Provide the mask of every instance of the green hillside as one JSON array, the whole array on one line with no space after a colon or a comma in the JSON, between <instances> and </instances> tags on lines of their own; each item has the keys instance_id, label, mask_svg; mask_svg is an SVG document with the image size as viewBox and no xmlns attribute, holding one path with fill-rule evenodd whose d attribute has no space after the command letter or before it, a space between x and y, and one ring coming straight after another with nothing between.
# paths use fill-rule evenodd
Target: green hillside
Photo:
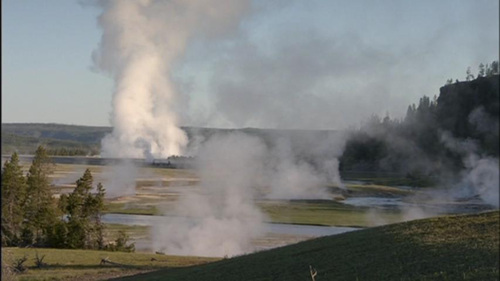
<instances>
[{"instance_id":1,"label":"green hillside","mask_svg":"<svg viewBox=\"0 0 500 281\"><path fill-rule=\"evenodd\" d=\"M116 280L246 280L310 280L309 265L313 266L317 271L316 281L331 280L490 280L499 280L499 211L478 214L441 217L395 224L327 237L320 238L276 249L219 261L214 263L186 268L165 269L155 272Z\"/></svg>"},{"instance_id":2,"label":"green hillside","mask_svg":"<svg viewBox=\"0 0 500 281\"><path fill-rule=\"evenodd\" d=\"M15 151L21 154L33 154L39 145L44 145L48 150L49 154L54 155L70 156L75 155L93 155L98 153L100 149L100 142L106 133L110 132L112 128L106 127L98 127L55 124L23 123L8 123L2 125L1 139L2 147L2 154L10 154Z\"/></svg>"},{"instance_id":3,"label":"green hillside","mask_svg":"<svg viewBox=\"0 0 500 281\"><path fill-rule=\"evenodd\" d=\"M111 127L84 126L47 123L2 123L2 135L4 133L37 138L44 138L79 142L89 144L98 144L105 134L111 132Z\"/></svg>"},{"instance_id":4,"label":"green hillside","mask_svg":"<svg viewBox=\"0 0 500 281\"><path fill-rule=\"evenodd\" d=\"M21 154L33 154L36 149L39 145L44 145L48 150L50 154L54 154L51 152L58 152L57 155L76 155L70 153L75 153L81 155L96 154L99 150L99 144L89 144L77 141L46 138L36 137L24 135L19 135L2 132L1 142L2 146L2 155L9 154L15 151Z\"/></svg>"},{"instance_id":5,"label":"green hillside","mask_svg":"<svg viewBox=\"0 0 500 281\"><path fill-rule=\"evenodd\" d=\"M22 154L33 154L41 143L48 148L51 155L85 155L98 153L100 150L100 143L104 136L112 131L111 127L84 126L47 123L4 123L1 125L2 145L2 154L10 154L15 151ZM203 128L195 127L181 127L188 137L189 141L206 140L215 135L225 134L237 132L241 132L262 138L268 145L272 145L273 139L284 138L291 140L291 145L298 150L305 141L316 139L325 139L339 133L338 131L294 130L260 129L253 128L233 129Z\"/></svg>"}]
</instances>

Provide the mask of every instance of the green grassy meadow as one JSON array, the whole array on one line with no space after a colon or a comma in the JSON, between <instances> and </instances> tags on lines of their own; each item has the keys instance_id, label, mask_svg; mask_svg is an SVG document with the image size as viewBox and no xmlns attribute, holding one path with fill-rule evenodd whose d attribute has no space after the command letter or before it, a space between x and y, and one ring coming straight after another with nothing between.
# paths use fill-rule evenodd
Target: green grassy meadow
<instances>
[{"instance_id":1,"label":"green grassy meadow","mask_svg":"<svg viewBox=\"0 0 500 281\"><path fill-rule=\"evenodd\" d=\"M350 206L332 200L312 201L268 201L264 200L257 203L261 209L267 216L270 222L339 226L354 226L363 227L372 226L367 216L368 209ZM196 184L198 180L196 173L192 170L145 167L140 167L137 174L136 187L137 195L131 200L127 202L111 199L106 202L106 213L146 215L161 215L165 208L164 203L176 200L177 196L173 194L157 194L147 189L152 186L158 185L167 189L172 186L182 187ZM390 186L372 184L368 181L364 184L346 184L346 189L340 189L330 185L331 193L336 193L342 198L353 196L379 196L390 197L410 195L414 192ZM55 164L54 178L62 177L66 174L77 171L83 171L87 166L77 164ZM377 213L384 222L391 223L402 221L401 214L396 210L382 210ZM106 167L100 166L88 166L91 171L95 176L103 173ZM62 188L57 186L53 188L57 193L65 189L70 190L70 186ZM153 193L154 196L141 196ZM361 179L366 181L366 177Z\"/></svg>"},{"instance_id":2,"label":"green grassy meadow","mask_svg":"<svg viewBox=\"0 0 500 281\"><path fill-rule=\"evenodd\" d=\"M195 280L199 281L234 280L284 280L288 281L299 280L311 280L309 269L310 264L317 272L316 280L483 280L499 280L499 211L493 211L479 214L438 217L383 226L311 240L288 246L193 267L164 269L154 272L115 280L142 280L146 281L161 280Z\"/></svg>"},{"instance_id":3,"label":"green grassy meadow","mask_svg":"<svg viewBox=\"0 0 500 281\"><path fill-rule=\"evenodd\" d=\"M368 215L370 211L368 208L364 208L346 205L335 201L314 202L300 201L285 201L275 202L262 201L256 203L267 217L269 222L278 223L336 226L366 227L373 226ZM123 203L109 201L105 213L144 215L161 215L161 212L155 203ZM403 220L400 210L378 210L377 215L383 221L389 223L399 222Z\"/></svg>"},{"instance_id":4,"label":"green grassy meadow","mask_svg":"<svg viewBox=\"0 0 500 281\"><path fill-rule=\"evenodd\" d=\"M25 256L29 259L24 263L29 269L24 273L15 274L12 278L14 280L104 280L121 276L145 272L161 268L179 267L190 266L210 262L216 260L212 258L192 257L181 257L153 254L116 252L85 250L53 249L13 248L2 248L2 258L3 262L11 263L15 260ZM35 268L35 258L37 253L39 257L46 256L42 261L47 264L41 268ZM105 258L121 265L116 265L108 264L100 265L100 261ZM7 278L10 276L2 276L2 280Z\"/></svg>"},{"instance_id":5,"label":"green grassy meadow","mask_svg":"<svg viewBox=\"0 0 500 281\"><path fill-rule=\"evenodd\" d=\"M334 201L320 201L316 202L298 201L281 202L262 202L258 204L261 209L268 217L270 222L279 223L307 224L312 225L337 226L362 227L372 226L368 215L369 209L356 207L347 205ZM377 214L382 220L391 223L402 221L401 212L397 210L380 210Z\"/></svg>"},{"instance_id":6,"label":"green grassy meadow","mask_svg":"<svg viewBox=\"0 0 500 281\"><path fill-rule=\"evenodd\" d=\"M27 255L28 272L5 277L11 280L160 280L196 280L200 281L221 280L310 280L309 268L310 264L317 272L316 280L499 280L499 210L477 214L448 216L425 219L371 228L343 234L314 239L283 247L228 259L171 256L158 254L128 253L82 250L43 249L23 248L2 248L2 261L8 263ZM45 256L43 262L47 264L41 268L35 268L35 257L37 253L40 257ZM120 265L100 264L102 258L106 258Z\"/></svg>"},{"instance_id":7,"label":"green grassy meadow","mask_svg":"<svg viewBox=\"0 0 500 281\"><path fill-rule=\"evenodd\" d=\"M314 239L275 249L229 259L169 256L156 254L75 250L2 248L2 262L9 264L26 255L29 269L26 273L12 275L10 280L104 280L159 270L152 273L130 277L124 280L310 280L309 264L319 272L316 281L329 280L498 280L498 247L499 211L470 215L450 216L400 223L404 217L399 209L377 209L376 217L386 225L338 235ZM333 226L371 227L370 208L353 206L341 203L345 198L362 196L391 198L416 195L419 191L399 188L399 186L412 183L402 178L377 178L370 175L358 178L351 174L344 190L335 186L328 186L335 200L259 200L255 203L267 215L268 222ZM178 195L173 192L162 193L172 188L177 189L190 188L198 182L197 174L191 170L140 167L137 172L136 195L106 200L106 213L149 215L169 214L169 208L163 203L175 201ZM95 177L103 174L108 167L73 164L56 164L52 179L68 179L89 168ZM115 240L120 230L125 232L133 239L149 239L149 227L114 224L106 224L106 240ZM34 263L36 252L40 256L45 255L45 268L35 268ZM71 191L71 181L54 187L54 192ZM125 265L99 265L100 260L107 257L113 262ZM161 193L155 193L158 187L162 189ZM27 170L29 163L25 163L23 167Z\"/></svg>"}]
</instances>

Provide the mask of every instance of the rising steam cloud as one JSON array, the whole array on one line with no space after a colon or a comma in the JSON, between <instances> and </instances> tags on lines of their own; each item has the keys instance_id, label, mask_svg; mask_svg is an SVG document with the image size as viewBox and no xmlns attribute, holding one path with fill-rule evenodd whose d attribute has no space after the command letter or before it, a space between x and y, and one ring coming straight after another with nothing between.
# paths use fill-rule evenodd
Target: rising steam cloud
<instances>
[{"instance_id":1,"label":"rising steam cloud","mask_svg":"<svg viewBox=\"0 0 500 281\"><path fill-rule=\"evenodd\" d=\"M103 10L98 21L103 33L99 48L92 54L96 67L111 76L114 81L111 121L114 130L102 140L102 156L106 157L155 159L184 154L188 141L186 134L179 126L182 98L173 79L175 64L182 60L192 37L208 38L221 36L238 26L243 14L249 9L250 0L167 0L96 1ZM313 33L295 41L295 33L285 33L287 39L278 45L272 57L243 38L219 48L224 52L207 83L213 92L215 117L232 126L263 126L278 128L331 128L331 121L338 127L355 111L363 113L376 106L379 112L387 101L381 93L399 92L399 88L387 89L386 81L410 63L400 63L400 58L368 46L355 37L346 37L339 43ZM152 232L152 248L172 254L208 256L231 256L253 251L252 240L264 234L266 218L254 201L261 199L328 199L331 195L324 188L329 183L343 188L338 171L338 158L343 148L344 136L335 136L339 143L332 147L332 139L306 140L298 146L279 139L270 146L258 138L242 134L214 135L203 144L196 139L192 149L196 152L197 170L200 175L200 185L181 195L172 212L183 219L165 219L165 223L154 226ZM467 164L468 172L463 181L465 186L477 186L476 193L498 197L498 164L492 160L471 157ZM114 172L117 176L124 171L130 177L111 176L110 195L117 196L135 192L135 173L123 169ZM364 93L369 91L373 94L369 99L342 99L342 93ZM411 76L397 78L406 90ZM482 112L478 111L471 119L473 123L482 118ZM342 85L333 78L351 77ZM361 73L366 80L362 86L357 85ZM127 182L112 183L113 178L123 179ZM414 218L428 215L419 213ZM375 74L379 79L369 78Z\"/></svg>"},{"instance_id":2,"label":"rising steam cloud","mask_svg":"<svg viewBox=\"0 0 500 281\"><path fill-rule=\"evenodd\" d=\"M333 178L338 178L338 170L335 164L328 163L325 167L320 166L316 168L304 161L298 159L290 143L281 139L276 140L273 145L267 145L261 138L241 133L231 133L229 134L216 134L200 146L196 161L196 167L200 177L200 185L194 190L187 190L175 204L174 208L166 214L165 224L154 225L152 232L152 247L170 254L206 256L232 256L255 251L252 240L264 234L266 229L266 216L262 214L256 202L267 199L331 199L324 188L328 180L332 180L332 174L336 174Z\"/></svg>"},{"instance_id":3,"label":"rising steam cloud","mask_svg":"<svg viewBox=\"0 0 500 281\"><path fill-rule=\"evenodd\" d=\"M219 1L216 6L212 1L186 0L163 1L145 0L136 1L98 1L103 10L98 21L103 33L99 48L93 55L96 66L101 70L111 75L114 81L113 106L111 120L113 131L102 140L102 155L109 157L144 158L164 157L181 154L187 142L186 134L178 127L177 106L178 97L173 83L170 77L175 60L181 57L191 36L199 33L208 36L218 36L234 25L248 6L247 1L235 1L229 0Z\"/></svg>"},{"instance_id":4,"label":"rising steam cloud","mask_svg":"<svg viewBox=\"0 0 500 281\"><path fill-rule=\"evenodd\" d=\"M200 175L201 185L198 192L190 192L183 195L176 204L174 213L189 219L173 220L153 227L153 248L163 250L170 254L209 256L220 256L242 254L253 250L251 243L252 239L262 235L264 230L264 216L254 203L256 192L254 187L258 186L264 172L262 162L266 152L265 146L258 138L245 136L241 133L222 137L217 136L209 140L201 149L198 157L197 164Z\"/></svg>"},{"instance_id":5,"label":"rising steam cloud","mask_svg":"<svg viewBox=\"0 0 500 281\"><path fill-rule=\"evenodd\" d=\"M455 139L449 132L444 132L441 136L441 141L450 149L463 155L462 161L465 167L461 174L459 182L454 184L452 191L454 197L461 198L469 198L474 196L478 196L486 203L499 208L499 203L498 199L499 193L499 159L482 155L477 151L479 150L476 143L470 140L461 140Z\"/></svg>"},{"instance_id":6,"label":"rising steam cloud","mask_svg":"<svg viewBox=\"0 0 500 281\"><path fill-rule=\"evenodd\" d=\"M176 202L174 208L168 212L164 224L154 225L152 232L152 247L170 254L206 256L232 256L251 252L255 250L252 240L264 234L266 230L265 217L255 202L268 199L327 199L331 197L324 188L329 180L333 183L339 178L335 159L326 162L325 166L315 167L311 164L298 158L294 150L311 150L308 142L300 144L301 148L294 146L289 142L279 138L270 145L265 143L262 138L242 133L231 133L227 134L216 134L201 145L196 160L196 167L200 177L200 185L194 190L186 190ZM318 142L315 148L321 147Z\"/></svg>"}]
</instances>

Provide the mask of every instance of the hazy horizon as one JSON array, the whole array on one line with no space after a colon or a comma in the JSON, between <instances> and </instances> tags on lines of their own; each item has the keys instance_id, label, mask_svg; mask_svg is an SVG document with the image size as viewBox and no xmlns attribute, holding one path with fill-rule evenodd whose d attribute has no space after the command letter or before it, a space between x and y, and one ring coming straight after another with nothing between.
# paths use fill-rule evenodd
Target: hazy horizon
<instances>
[{"instance_id":1,"label":"hazy horizon","mask_svg":"<svg viewBox=\"0 0 500 281\"><path fill-rule=\"evenodd\" d=\"M448 79L464 81L467 66L476 74L478 64L498 60L498 1L424 1L403 3L398 1L376 1L331 2L313 1L309 3L253 0L238 11L238 18L231 18L234 23L225 30L195 30L186 40L185 48L171 65L170 73L176 95L174 109L180 126L219 128L270 128L339 130L351 126L357 126L372 114L402 118L409 104L416 103L422 95L435 96ZM2 94L2 123L21 123L32 122L74 124L90 126L111 126L113 83L111 76L98 69L92 54L99 48L102 31L96 21L101 11L95 1L69 1L33 2L8 0L2 2ZM166 30L165 38L172 38Z\"/></svg>"}]
</instances>

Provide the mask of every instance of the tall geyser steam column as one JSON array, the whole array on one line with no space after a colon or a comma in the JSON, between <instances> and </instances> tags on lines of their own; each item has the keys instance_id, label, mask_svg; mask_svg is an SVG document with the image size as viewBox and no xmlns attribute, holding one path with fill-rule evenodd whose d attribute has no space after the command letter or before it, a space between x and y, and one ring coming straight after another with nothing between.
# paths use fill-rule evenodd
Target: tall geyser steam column
<instances>
[{"instance_id":1,"label":"tall geyser steam column","mask_svg":"<svg viewBox=\"0 0 500 281\"><path fill-rule=\"evenodd\" d=\"M93 54L94 63L102 70L111 75L114 80L113 107L111 119L113 131L102 140L102 155L109 157L124 157L143 158L166 157L180 154L187 141L186 135L178 126L178 119L174 109L176 102L175 88L170 77L173 62L182 56L189 38L194 35L217 36L235 24L248 5L247 1L224 0L215 2L206 0L179 0L165 1L139 0L129 1L111 0L98 2L103 9L98 21L103 33L99 48Z\"/></svg>"}]
</instances>

